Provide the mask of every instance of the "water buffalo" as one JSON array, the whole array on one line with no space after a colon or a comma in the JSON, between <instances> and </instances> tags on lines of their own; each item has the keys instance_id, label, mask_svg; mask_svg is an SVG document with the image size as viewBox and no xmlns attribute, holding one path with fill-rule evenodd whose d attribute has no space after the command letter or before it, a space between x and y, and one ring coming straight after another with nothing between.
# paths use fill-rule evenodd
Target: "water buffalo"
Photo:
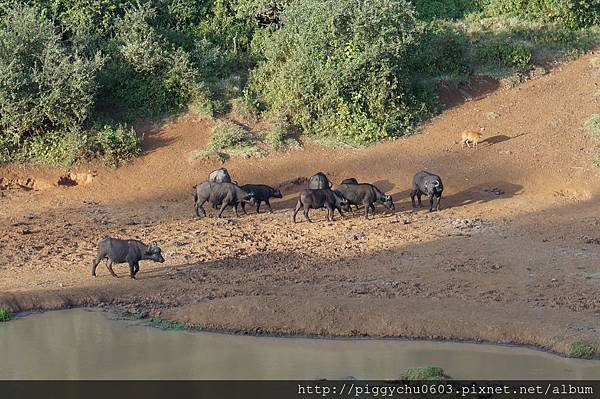
<instances>
[{"instance_id":1,"label":"water buffalo","mask_svg":"<svg viewBox=\"0 0 600 399\"><path fill-rule=\"evenodd\" d=\"M238 186L232 183L204 182L194 187L193 191L195 211L197 216L201 216L200 211L202 212L202 216L206 216L206 213L203 207L203 204L208 201L214 206L221 204L220 205L220 210L218 215L219 219L227 206L232 206L237 217L239 217L238 210L238 205L243 201L252 202L253 195L243 190Z\"/></svg>"},{"instance_id":2,"label":"water buffalo","mask_svg":"<svg viewBox=\"0 0 600 399\"><path fill-rule=\"evenodd\" d=\"M413 176L412 190L410 194L413 207L416 207L415 200L416 195L418 199L418 206L422 207L421 196L424 194L429 196L430 204L429 212L433 211L434 198L437 198L436 210L440 211L440 205L443 189L443 184L440 177L427 171L420 171Z\"/></svg>"},{"instance_id":3,"label":"water buffalo","mask_svg":"<svg viewBox=\"0 0 600 399\"><path fill-rule=\"evenodd\" d=\"M332 186L332 184L327 177L323 172L318 172L318 173L310 177L308 181L308 189L330 189Z\"/></svg>"},{"instance_id":4,"label":"water buffalo","mask_svg":"<svg viewBox=\"0 0 600 399\"><path fill-rule=\"evenodd\" d=\"M279 189L274 188L267 185L259 184L248 184L240 186L240 188L245 191L253 195L253 205L256 205L256 212L259 213L261 202L265 202L269 209L269 213L273 212L268 198L282 198L282 194ZM246 202L242 200L241 205L244 212L246 214L245 206Z\"/></svg>"},{"instance_id":5,"label":"water buffalo","mask_svg":"<svg viewBox=\"0 0 600 399\"><path fill-rule=\"evenodd\" d=\"M232 181L231 177L226 168L220 168L218 169L213 171L209 174L208 179L209 182L223 182L232 183Z\"/></svg>"},{"instance_id":6,"label":"water buffalo","mask_svg":"<svg viewBox=\"0 0 600 399\"><path fill-rule=\"evenodd\" d=\"M394 210L395 207L391 196L385 194L374 185L366 183L360 184L342 184L335 189L334 191L347 200L349 204L356 205L364 205L365 209L365 218L368 219L369 208L373 215L375 212L374 203L379 202L383 204L388 210Z\"/></svg>"},{"instance_id":7,"label":"water buffalo","mask_svg":"<svg viewBox=\"0 0 600 399\"><path fill-rule=\"evenodd\" d=\"M340 183L343 184L359 184L357 180L358 179L352 178L347 178L349 179L345 179Z\"/></svg>"},{"instance_id":8,"label":"water buffalo","mask_svg":"<svg viewBox=\"0 0 600 399\"><path fill-rule=\"evenodd\" d=\"M130 270L130 277L134 279L139 270L139 260L151 260L162 263L164 259L161 254L161 248L156 245L147 245L137 240L125 240L108 237L98 241L97 255L92 264L92 276L96 276L96 267L103 258L107 260L106 266L112 276L118 277L112 267L112 263L128 263Z\"/></svg>"},{"instance_id":9,"label":"water buffalo","mask_svg":"<svg viewBox=\"0 0 600 399\"><path fill-rule=\"evenodd\" d=\"M342 217L344 216L341 210L348 211L348 203L346 199L329 189L308 189L301 192L296 206L294 211L293 218L294 223L296 223L296 216L300 209L304 208L304 216L307 221L312 222L309 216L309 209L315 209L326 208L328 212L328 220L333 222L333 214L335 209L337 209Z\"/></svg>"}]
</instances>

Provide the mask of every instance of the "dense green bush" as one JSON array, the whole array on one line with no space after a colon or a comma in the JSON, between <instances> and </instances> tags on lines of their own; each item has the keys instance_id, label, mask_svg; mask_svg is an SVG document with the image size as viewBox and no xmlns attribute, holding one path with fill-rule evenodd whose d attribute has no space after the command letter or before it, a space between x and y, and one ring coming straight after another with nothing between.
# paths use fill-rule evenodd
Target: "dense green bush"
<instances>
[{"instance_id":1,"label":"dense green bush","mask_svg":"<svg viewBox=\"0 0 600 399\"><path fill-rule=\"evenodd\" d=\"M79 141L73 136L79 134L80 128L88 119L93 106L96 89L96 72L103 63L99 56L89 59L82 56L63 44L59 35L50 21L42 16L38 8L16 4L5 12L0 21L0 153L3 160L14 159L27 141L31 141L29 146L32 154L40 155L40 150L48 145L50 153L78 147L72 144ZM64 146L59 142L64 142L59 135L65 135L71 144ZM54 155L48 155L44 160L48 160Z\"/></svg>"},{"instance_id":2,"label":"dense green bush","mask_svg":"<svg viewBox=\"0 0 600 399\"><path fill-rule=\"evenodd\" d=\"M169 42L161 33L157 10L149 2L125 8L123 16L115 20L115 38L108 44L111 56L107 66L101 73L102 95L104 100L115 100L137 115L153 116L164 112L181 110L202 90L197 70L193 67L190 55L181 47Z\"/></svg>"},{"instance_id":3,"label":"dense green bush","mask_svg":"<svg viewBox=\"0 0 600 399\"><path fill-rule=\"evenodd\" d=\"M462 82L468 79L469 69L469 59L467 54L468 40L465 33L453 24L446 21L436 21L420 24L420 30L419 39L416 43L413 55L410 60L409 68L417 75L423 79L434 78L454 82Z\"/></svg>"},{"instance_id":4,"label":"dense green bush","mask_svg":"<svg viewBox=\"0 0 600 399\"><path fill-rule=\"evenodd\" d=\"M533 58L531 49L525 43L508 43L504 41L484 41L477 43L474 47L474 53L476 62L483 63L494 63L510 67L514 67L520 70L524 71L530 68Z\"/></svg>"},{"instance_id":5,"label":"dense green bush","mask_svg":"<svg viewBox=\"0 0 600 399\"><path fill-rule=\"evenodd\" d=\"M235 123L228 121L223 121L214 128L209 141L209 148L217 150L223 150L231 148L244 146L253 143L253 138L252 134Z\"/></svg>"},{"instance_id":6,"label":"dense green bush","mask_svg":"<svg viewBox=\"0 0 600 399\"><path fill-rule=\"evenodd\" d=\"M528 20L532 20L544 22L555 22L573 28L600 24L600 2L597 0L484 0L484 11L487 15L494 16L510 16L519 17Z\"/></svg>"},{"instance_id":7,"label":"dense green bush","mask_svg":"<svg viewBox=\"0 0 600 399\"><path fill-rule=\"evenodd\" d=\"M272 129L265 134L265 142L269 145L276 150L280 150L300 147L300 143L290 134L290 126L286 123L282 121L276 121L272 123Z\"/></svg>"},{"instance_id":8,"label":"dense green bush","mask_svg":"<svg viewBox=\"0 0 600 399\"><path fill-rule=\"evenodd\" d=\"M111 124L105 124L97 130L94 140L97 145L98 150L108 164L115 166L119 166L127 162L127 161L141 152L141 140L137 135L133 128L128 129L120 125L116 126Z\"/></svg>"},{"instance_id":9,"label":"dense green bush","mask_svg":"<svg viewBox=\"0 0 600 399\"><path fill-rule=\"evenodd\" d=\"M117 125L139 117L153 117L189 109L212 118L231 111L234 119L250 124L261 118L284 121L296 132L315 135L329 143L366 144L412 132L416 123L439 111L435 87L439 83L465 84L473 73L499 77L526 76L523 72L580 54L600 42L600 12L600 2L593 0L378 0L357 2L350 0L91 0L0 0L0 162L32 160L39 163L67 165L95 154L117 165L139 152L140 144L134 133ZM295 141L276 127L264 139L274 147L282 148ZM98 115L108 115L117 122L106 129L94 125ZM254 145L237 146L241 152L257 151Z\"/></svg>"},{"instance_id":10,"label":"dense green bush","mask_svg":"<svg viewBox=\"0 0 600 399\"><path fill-rule=\"evenodd\" d=\"M469 13L480 12L482 9L481 5L481 0L412 0L419 18L426 21L434 19L458 19L463 17Z\"/></svg>"},{"instance_id":11,"label":"dense green bush","mask_svg":"<svg viewBox=\"0 0 600 399\"><path fill-rule=\"evenodd\" d=\"M281 15L282 27L262 37L258 47L264 57L251 76L250 87L258 96L271 116L288 120L308 133L326 137L333 136L345 141L361 144L398 136L411 131L415 122L429 114L428 100L414 83L407 62L417 34L416 23L412 6L404 0L358 2L347 0L298 0L287 7Z\"/></svg>"}]
</instances>

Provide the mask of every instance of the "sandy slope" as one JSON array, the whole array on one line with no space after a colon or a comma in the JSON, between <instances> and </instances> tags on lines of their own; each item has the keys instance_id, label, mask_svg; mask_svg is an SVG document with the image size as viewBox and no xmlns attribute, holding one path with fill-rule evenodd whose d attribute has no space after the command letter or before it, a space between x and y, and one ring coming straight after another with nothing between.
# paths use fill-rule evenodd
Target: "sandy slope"
<instances>
[{"instance_id":1,"label":"sandy slope","mask_svg":"<svg viewBox=\"0 0 600 399\"><path fill-rule=\"evenodd\" d=\"M5 181L35 177L37 190L5 190L0 200L0 304L18 310L104 303L122 304L135 312L145 312L217 329L300 334L405 336L484 340L534 344L564 352L571 340L583 338L600 341L600 185L600 175L591 162L595 148L582 128L583 120L600 109L600 72L592 68L587 56L513 89L496 91L485 97L454 106L422 128L422 134L365 149L335 150L307 144L304 149L257 159L233 159L224 164L239 182L259 182L280 186L286 196L275 205L276 213L221 219L194 219L190 188L219 164L206 161L188 162L187 153L206 144L211 123L188 115L158 128L141 126L146 136L146 154L118 171L91 164L77 171L96 175L89 185L51 187L64 172L35 168L4 167L0 172ZM337 182L349 176L374 183L394 196L397 211L366 221L358 213L332 223L324 222L324 212L314 211L315 224L291 224L290 216L299 188L293 181L322 169ZM94 280L89 269L96 241L106 235L161 242L167 261L163 264L142 263L138 281L111 278L102 264ZM423 168L443 176L446 189L442 212L429 214L424 209L413 213L407 195L412 175ZM486 140L477 151L463 149L455 142L464 128L484 128ZM126 265L115 268L125 278Z\"/></svg>"}]
</instances>

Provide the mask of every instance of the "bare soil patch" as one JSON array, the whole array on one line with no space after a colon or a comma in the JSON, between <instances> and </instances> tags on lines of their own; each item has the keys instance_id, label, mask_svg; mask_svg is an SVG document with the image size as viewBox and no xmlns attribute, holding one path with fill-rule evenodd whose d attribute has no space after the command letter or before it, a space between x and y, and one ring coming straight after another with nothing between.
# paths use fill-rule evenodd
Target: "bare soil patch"
<instances>
[{"instance_id":1,"label":"bare soil patch","mask_svg":"<svg viewBox=\"0 0 600 399\"><path fill-rule=\"evenodd\" d=\"M231 158L225 165L239 183L265 183L281 188L285 198L273 202L275 214L249 214L236 219L229 210L224 220L194 218L191 188L222 164L212 161L188 161L187 153L206 144L212 123L188 114L161 127L147 126L145 154L125 167L113 169L90 165L69 172L30 167L0 167L2 195L0 205L0 305L19 310L119 304L133 312L169 318L221 330L296 334L396 336L497 341L537 345L564 353L574 339L600 340L600 247L595 240L600 239L600 175L592 163L594 146L582 127L583 121L598 109L596 95L600 82L587 56L514 88L495 92L455 106L423 127L422 134L364 149L330 149L307 143L304 148L255 159ZM291 211L306 177L321 169L336 182L349 177L375 183L394 197L397 212L385 213L380 207L375 219L365 221L360 211L331 223L325 222L325 212L314 211L314 223L291 224ZM114 267L121 279L112 278L100 264L98 278L91 277L90 268L97 241L107 235L160 243L167 261L162 264L142 263L137 282L126 278L127 265ZM425 208L412 210L408 194L412 175L422 168L443 176L445 188L441 212L428 214ZM480 129L485 133L478 150L464 149L457 142L463 129ZM63 175L77 184L57 184ZM43 190L35 187L42 180L50 182ZM11 190L15 185L32 190Z\"/></svg>"}]
</instances>

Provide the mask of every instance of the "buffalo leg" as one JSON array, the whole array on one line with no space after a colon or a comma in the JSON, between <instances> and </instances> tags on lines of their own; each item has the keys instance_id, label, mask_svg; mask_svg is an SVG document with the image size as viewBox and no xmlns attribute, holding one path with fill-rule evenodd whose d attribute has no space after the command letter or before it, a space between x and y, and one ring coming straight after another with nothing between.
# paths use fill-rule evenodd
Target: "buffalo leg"
<instances>
[{"instance_id":1,"label":"buffalo leg","mask_svg":"<svg viewBox=\"0 0 600 399\"><path fill-rule=\"evenodd\" d=\"M341 207L336 207L336 208L340 214L341 217L344 218L344 215L342 211Z\"/></svg>"},{"instance_id":2,"label":"buffalo leg","mask_svg":"<svg viewBox=\"0 0 600 399\"><path fill-rule=\"evenodd\" d=\"M370 207L368 203L364 203L363 206L364 204L364 213L365 219L369 220L368 219L368 214Z\"/></svg>"},{"instance_id":3,"label":"buffalo leg","mask_svg":"<svg viewBox=\"0 0 600 399\"><path fill-rule=\"evenodd\" d=\"M273 213L273 211L269 200L267 199L265 202L269 210L269 213Z\"/></svg>"},{"instance_id":4,"label":"buffalo leg","mask_svg":"<svg viewBox=\"0 0 600 399\"><path fill-rule=\"evenodd\" d=\"M130 274L130 278L135 279L135 273L136 267L139 268L138 262L135 262L131 261L130 263L129 261Z\"/></svg>"},{"instance_id":5,"label":"buffalo leg","mask_svg":"<svg viewBox=\"0 0 600 399\"><path fill-rule=\"evenodd\" d=\"M235 214L237 218L238 217L239 218L240 216L238 212L238 204L236 203L235 202L232 206Z\"/></svg>"},{"instance_id":6,"label":"buffalo leg","mask_svg":"<svg viewBox=\"0 0 600 399\"><path fill-rule=\"evenodd\" d=\"M437 204L436 209L438 212L440 209L440 205L441 197L443 196L440 196L442 195L438 196L437 200Z\"/></svg>"},{"instance_id":7,"label":"buffalo leg","mask_svg":"<svg viewBox=\"0 0 600 399\"><path fill-rule=\"evenodd\" d=\"M310 208L308 206L304 205L304 211L303 213L305 218L308 222L312 223L312 221L309 216L309 210Z\"/></svg>"},{"instance_id":8,"label":"buffalo leg","mask_svg":"<svg viewBox=\"0 0 600 399\"><path fill-rule=\"evenodd\" d=\"M331 223L333 220L333 208L331 207L327 207L327 218Z\"/></svg>"},{"instance_id":9,"label":"buffalo leg","mask_svg":"<svg viewBox=\"0 0 600 399\"><path fill-rule=\"evenodd\" d=\"M97 266L102 259L102 257L101 256L97 256L92 263L92 276L96 277L96 270Z\"/></svg>"},{"instance_id":10,"label":"buffalo leg","mask_svg":"<svg viewBox=\"0 0 600 399\"><path fill-rule=\"evenodd\" d=\"M223 202L223 204L221 206L220 213L219 211L218 218L221 218L224 211L227 206L227 202ZM237 210L234 206L235 211L236 209L236 213L237 215Z\"/></svg>"},{"instance_id":11,"label":"buffalo leg","mask_svg":"<svg viewBox=\"0 0 600 399\"><path fill-rule=\"evenodd\" d=\"M257 200L256 211L257 214L260 213L260 209L261 201L259 200Z\"/></svg>"},{"instance_id":12,"label":"buffalo leg","mask_svg":"<svg viewBox=\"0 0 600 399\"><path fill-rule=\"evenodd\" d=\"M369 206L371 210L372 216L374 216L376 212L376 209L373 203L372 203L370 204L369 205Z\"/></svg>"},{"instance_id":13,"label":"buffalo leg","mask_svg":"<svg viewBox=\"0 0 600 399\"><path fill-rule=\"evenodd\" d=\"M112 267L113 263L112 260L108 259L106 265L107 268L110 273L113 277L118 277L118 276L114 271Z\"/></svg>"},{"instance_id":14,"label":"buffalo leg","mask_svg":"<svg viewBox=\"0 0 600 399\"><path fill-rule=\"evenodd\" d=\"M296 216L298 212L302 206L301 202L299 199L298 201L293 214L293 222L296 223Z\"/></svg>"},{"instance_id":15,"label":"buffalo leg","mask_svg":"<svg viewBox=\"0 0 600 399\"><path fill-rule=\"evenodd\" d=\"M419 191L417 194L418 206L418 207L422 207L422 192Z\"/></svg>"},{"instance_id":16,"label":"buffalo leg","mask_svg":"<svg viewBox=\"0 0 600 399\"><path fill-rule=\"evenodd\" d=\"M245 215L247 214L246 210L245 209L246 202L242 201L241 203L241 207Z\"/></svg>"},{"instance_id":17,"label":"buffalo leg","mask_svg":"<svg viewBox=\"0 0 600 399\"><path fill-rule=\"evenodd\" d=\"M430 197L429 195L429 201L430 205L429 212L432 212L433 211L434 197L432 194Z\"/></svg>"},{"instance_id":18,"label":"buffalo leg","mask_svg":"<svg viewBox=\"0 0 600 399\"><path fill-rule=\"evenodd\" d=\"M195 204L196 215L199 217L206 217L206 213L203 207L203 204L207 201L203 201L203 202ZM202 215L200 214L200 210L202 211Z\"/></svg>"},{"instance_id":19,"label":"buffalo leg","mask_svg":"<svg viewBox=\"0 0 600 399\"><path fill-rule=\"evenodd\" d=\"M140 269L139 267L139 263L135 263L134 266L134 276L138 274L136 273L138 273Z\"/></svg>"},{"instance_id":20,"label":"buffalo leg","mask_svg":"<svg viewBox=\"0 0 600 399\"><path fill-rule=\"evenodd\" d=\"M412 190L410 194L412 205L413 208L417 207L416 206L415 199L416 193L417 195L417 190Z\"/></svg>"}]
</instances>

